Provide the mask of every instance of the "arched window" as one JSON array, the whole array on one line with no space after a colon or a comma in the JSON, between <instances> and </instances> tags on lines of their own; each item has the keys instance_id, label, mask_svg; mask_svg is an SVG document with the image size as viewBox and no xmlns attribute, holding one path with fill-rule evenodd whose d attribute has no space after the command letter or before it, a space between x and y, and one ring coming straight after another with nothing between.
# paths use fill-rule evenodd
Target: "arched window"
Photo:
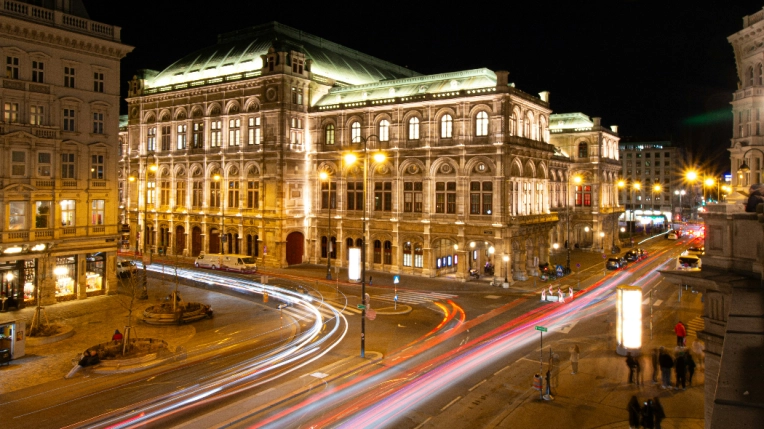
<instances>
[{"instance_id":1,"label":"arched window","mask_svg":"<svg viewBox=\"0 0 764 429\"><path fill-rule=\"evenodd\" d=\"M390 241L385 241L384 244L384 265L388 265L392 264L392 245Z\"/></svg>"},{"instance_id":2,"label":"arched window","mask_svg":"<svg viewBox=\"0 0 764 429\"><path fill-rule=\"evenodd\" d=\"M374 241L374 245L373 262L376 264L381 264L382 260L381 251L381 242L380 240L376 240Z\"/></svg>"},{"instance_id":3,"label":"arched window","mask_svg":"<svg viewBox=\"0 0 764 429\"><path fill-rule=\"evenodd\" d=\"M488 136L488 115L486 111L482 111L477 114L476 119L476 136Z\"/></svg>"},{"instance_id":4,"label":"arched window","mask_svg":"<svg viewBox=\"0 0 764 429\"><path fill-rule=\"evenodd\" d=\"M349 249L353 247L354 241L352 238L347 238L346 241L346 249L348 249L346 252L346 261L349 261Z\"/></svg>"},{"instance_id":5,"label":"arched window","mask_svg":"<svg viewBox=\"0 0 764 429\"><path fill-rule=\"evenodd\" d=\"M423 247L422 243L416 243L414 246L414 267L417 268L423 268Z\"/></svg>"},{"instance_id":6,"label":"arched window","mask_svg":"<svg viewBox=\"0 0 764 429\"><path fill-rule=\"evenodd\" d=\"M382 120L379 124L379 133L378 131L379 140L384 142L389 141L389 134L390 124L388 120Z\"/></svg>"},{"instance_id":7,"label":"arched window","mask_svg":"<svg viewBox=\"0 0 764 429\"><path fill-rule=\"evenodd\" d=\"M359 122L353 122L351 125L351 143L360 143L361 141L361 126Z\"/></svg>"},{"instance_id":8,"label":"arched window","mask_svg":"<svg viewBox=\"0 0 764 429\"><path fill-rule=\"evenodd\" d=\"M412 246L410 242L405 242L403 245L403 266L406 267L411 267L412 265Z\"/></svg>"},{"instance_id":9,"label":"arched window","mask_svg":"<svg viewBox=\"0 0 764 429\"><path fill-rule=\"evenodd\" d=\"M409 140L418 140L419 138L419 122L420 124L419 118L415 117L412 117L409 121L409 131L408 136Z\"/></svg>"},{"instance_id":10,"label":"arched window","mask_svg":"<svg viewBox=\"0 0 764 429\"><path fill-rule=\"evenodd\" d=\"M588 144L583 142L579 143L578 150L578 157L581 158L587 158L588 156Z\"/></svg>"},{"instance_id":11,"label":"arched window","mask_svg":"<svg viewBox=\"0 0 764 429\"><path fill-rule=\"evenodd\" d=\"M764 85L764 64L760 63L757 66L757 84L760 85Z\"/></svg>"},{"instance_id":12,"label":"arched window","mask_svg":"<svg viewBox=\"0 0 764 429\"><path fill-rule=\"evenodd\" d=\"M326 126L325 133L325 144L328 145L334 145L335 143L335 126L332 124L330 124Z\"/></svg>"},{"instance_id":13,"label":"arched window","mask_svg":"<svg viewBox=\"0 0 764 429\"><path fill-rule=\"evenodd\" d=\"M359 248L363 247L363 239L359 238L357 239L356 240L356 247L360 247Z\"/></svg>"},{"instance_id":14,"label":"arched window","mask_svg":"<svg viewBox=\"0 0 764 429\"><path fill-rule=\"evenodd\" d=\"M754 82L754 71L753 67L750 67L748 70L748 86L753 86Z\"/></svg>"},{"instance_id":15,"label":"arched window","mask_svg":"<svg viewBox=\"0 0 764 429\"><path fill-rule=\"evenodd\" d=\"M452 138L453 130L453 119L451 115L447 114L441 118L441 138Z\"/></svg>"},{"instance_id":16,"label":"arched window","mask_svg":"<svg viewBox=\"0 0 764 429\"><path fill-rule=\"evenodd\" d=\"M329 253L332 259L336 259L337 251L337 241L336 237L332 236L330 239L329 248Z\"/></svg>"}]
</instances>

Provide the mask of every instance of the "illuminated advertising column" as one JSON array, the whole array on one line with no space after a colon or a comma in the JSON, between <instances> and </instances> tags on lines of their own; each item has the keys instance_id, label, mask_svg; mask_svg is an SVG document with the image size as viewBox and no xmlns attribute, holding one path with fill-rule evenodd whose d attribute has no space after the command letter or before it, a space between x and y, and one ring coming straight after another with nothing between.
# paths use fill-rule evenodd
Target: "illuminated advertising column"
<instances>
[{"instance_id":1,"label":"illuminated advertising column","mask_svg":"<svg viewBox=\"0 0 764 429\"><path fill-rule=\"evenodd\" d=\"M349 253L348 272L348 277L350 281L354 281L361 282L361 248L354 247L348 249Z\"/></svg>"},{"instance_id":2,"label":"illuminated advertising column","mask_svg":"<svg viewBox=\"0 0 764 429\"><path fill-rule=\"evenodd\" d=\"M616 352L620 355L626 355L630 350L633 354L641 349L642 327L642 291L640 287L623 285L617 287L617 300L616 305L617 319L616 328L617 348Z\"/></svg>"}]
</instances>

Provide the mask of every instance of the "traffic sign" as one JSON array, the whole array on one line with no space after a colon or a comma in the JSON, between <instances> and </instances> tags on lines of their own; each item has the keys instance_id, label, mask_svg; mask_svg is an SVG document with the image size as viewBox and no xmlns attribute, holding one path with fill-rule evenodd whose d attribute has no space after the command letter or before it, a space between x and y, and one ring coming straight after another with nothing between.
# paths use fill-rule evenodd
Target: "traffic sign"
<instances>
[{"instance_id":1,"label":"traffic sign","mask_svg":"<svg viewBox=\"0 0 764 429\"><path fill-rule=\"evenodd\" d=\"M564 274L564 270L562 266L561 265L557 265L556 268L556 272L558 277L562 277Z\"/></svg>"},{"instance_id":2,"label":"traffic sign","mask_svg":"<svg viewBox=\"0 0 764 429\"><path fill-rule=\"evenodd\" d=\"M603 259L607 259L607 255L604 253L603 252L602 257Z\"/></svg>"},{"instance_id":3,"label":"traffic sign","mask_svg":"<svg viewBox=\"0 0 764 429\"><path fill-rule=\"evenodd\" d=\"M396 293L394 296L394 301L397 302L398 300L398 296Z\"/></svg>"},{"instance_id":4,"label":"traffic sign","mask_svg":"<svg viewBox=\"0 0 764 429\"><path fill-rule=\"evenodd\" d=\"M535 326L535 330L543 332L547 332L547 328L542 326Z\"/></svg>"},{"instance_id":5,"label":"traffic sign","mask_svg":"<svg viewBox=\"0 0 764 429\"><path fill-rule=\"evenodd\" d=\"M361 310L367 309L366 308L366 306L362 304L358 304L360 305L357 305L357 308Z\"/></svg>"},{"instance_id":6,"label":"traffic sign","mask_svg":"<svg viewBox=\"0 0 764 429\"><path fill-rule=\"evenodd\" d=\"M581 267L580 263L577 263L576 266L576 268L580 268Z\"/></svg>"},{"instance_id":7,"label":"traffic sign","mask_svg":"<svg viewBox=\"0 0 764 429\"><path fill-rule=\"evenodd\" d=\"M400 282L400 277L397 275L395 275L393 279L394 283L395 284L399 284Z\"/></svg>"}]
</instances>

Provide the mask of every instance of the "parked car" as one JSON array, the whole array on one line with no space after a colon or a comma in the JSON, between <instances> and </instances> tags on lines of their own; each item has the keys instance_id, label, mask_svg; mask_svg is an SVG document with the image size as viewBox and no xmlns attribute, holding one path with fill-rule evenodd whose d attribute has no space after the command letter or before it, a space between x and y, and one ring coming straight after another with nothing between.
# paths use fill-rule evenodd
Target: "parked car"
<instances>
[{"instance_id":1,"label":"parked car","mask_svg":"<svg viewBox=\"0 0 764 429\"><path fill-rule=\"evenodd\" d=\"M677 258L677 263L676 270L685 270L698 271L701 269L702 263L701 259L695 255L684 255Z\"/></svg>"},{"instance_id":2,"label":"parked car","mask_svg":"<svg viewBox=\"0 0 764 429\"><path fill-rule=\"evenodd\" d=\"M624 265L622 262L622 258L608 258L606 262L606 269L611 270L618 270L624 267Z\"/></svg>"},{"instance_id":3,"label":"parked car","mask_svg":"<svg viewBox=\"0 0 764 429\"><path fill-rule=\"evenodd\" d=\"M119 277L132 276L137 270L137 268L134 261L123 259L118 259L117 264L117 274Z\"/></svg>"},{"instance_id":4,"label":"parked car","mask_svg":"<svg viewBox=\"0 0 764 429\"><path fill-rule=\"evenodd\" d=\"M234 271L245 273L253 273L257 271L256 261L251 256L234 254L206 254L202 253L198 257L194 264L198 268L210 268L214 270L221 269L221 270Z\"/></svg>"}]
</instances>

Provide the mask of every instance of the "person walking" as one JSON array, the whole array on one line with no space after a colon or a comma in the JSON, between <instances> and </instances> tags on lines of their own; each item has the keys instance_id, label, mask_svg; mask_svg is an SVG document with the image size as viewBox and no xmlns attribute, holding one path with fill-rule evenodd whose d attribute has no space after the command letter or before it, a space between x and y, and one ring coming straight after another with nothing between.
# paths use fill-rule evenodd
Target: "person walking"
<instances>
[{"instance_id":1,"label":"person walking","mask_svg":"<svg viewBox=\"0 0 764 429\"><path fill-rule=\"evenodd\" d=\"M654 419L654 429L661 429L661 422L665 417L665 413L661 404L658 397L654 397L652 404Z\"/></svg>"},{"instance_id":2,"label":"person walking","mask_svg":"<svg viewBox=\"0 0 764 429\"><path fill-rule=\"evenodd\" d=\"M629 402L627 407L629 418L629 425L630 429L638 429L640 424L641 408L639 402L636 396L632 396Z\"/></svg>"},{"instance_id":3,"label":"person walking","mask_svg":"<svg viewBox=\"0 0 764 429\"><path fill-rule=\"evenodd\" d=\"M662 383L662 389L671 389L671 371L674 365L674 362L670 355L667 354L664 347L660 347L659 354L659 365L661 369Z\"/></svg>"},{"instance_id":4,"label":"person walking","mask_svg":"<svg viewBox=\"0 0 764 429\"><path fill-rule=\"evenodd\" d=\"M648 399L644 404L641 411L641 423L643 428L648 429L654 429L654 413L652 405L653 401Z\"/></svg>"},{"instance_id":5,"label":"person walking","mask_svg":"<svg viewBox=\"0 0 764 429\"><path fill-rule=\"evenodd\" d=\"M627 352L626 362L629 372L628 379L628 383L633 385L634 381L634 377L636 370L638 364L636 360L632 355L631 352Z\"/></svg>"},{"instance_id":6,"label":"person walking","mask_svg":"<svg viewBox=\"0 0 764 429\"><path fill-rule=\"evenodd\" d=\"M677 356L675 362L676 382L676 386L678 390L680 385L681 384L682 391L686 389L686 379L687 367L684 352L680 351Z\"/></svg>"},{"instance_id":7,"label":"person walking","mask_svg":"<svg viewBox=\"0 0 764 429\"><path fill-rule=\"evenodd\" d=\"M687 353L685 356L685 363L687 368L688 376L688 384L691 388L692 384L692 381L695 370L696 365L691 353Z\"/></svg>"},{"instance_id":8,"label":"person walking","mask_svg":"<svg viewBox=\"0 0 764 429\"><path fill-rule=\"evenodd\" d=\"M570 356L570 360L572 368L572 370L571 374L575 375L578 371L578 364L579 360L580 350L577 344L575 344L569 348Z\"/></svg>"},{"instance_id":9,"label":"person walking","mask_svg":"<svg viewBox=\"0 0 764 429\"><path fill-rule=\"evenodd\" d=\"M655 347L651 355L652 373L652 384L657 384L657 379L659 364L658 365L659 350Z\"/></svg>"},{"instance_id":10,"label":"person walking","mask_svg":"<svg viewBox=\"0 0 764 429\"><path fill-rule=\"evenodd\" d=\"M704 347L703 342L699 340L695 340L692 344L692 351L696 356L697 362L701 369L704 365Z\"/></svg>"},{"instance_id":11,"label":"person walking","mask_svg":"<svg viewBox=\"0 0 764 429\"><path fill-rule=\"evenodd\" d=\"M680 321L676 324L674 329L677 337L677 346L680 347L685 347L686 328L684 324Z\"/></svg>"}]
</instances>

